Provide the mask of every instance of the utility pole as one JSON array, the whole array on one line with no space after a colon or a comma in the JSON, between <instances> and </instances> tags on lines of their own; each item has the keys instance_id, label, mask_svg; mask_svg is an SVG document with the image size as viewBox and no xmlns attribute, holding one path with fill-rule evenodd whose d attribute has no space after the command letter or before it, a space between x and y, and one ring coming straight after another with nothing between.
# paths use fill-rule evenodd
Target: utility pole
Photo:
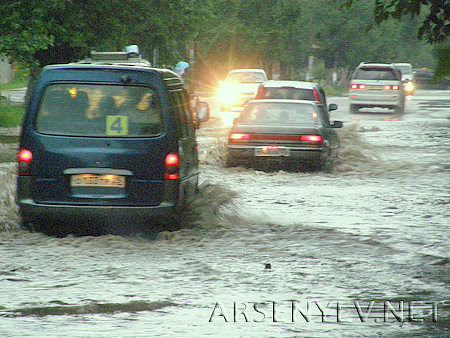
<instances>
[{"instance_id":1,"label":"utility pole","mask_svg":"<svg viewBox=\"0 0 450 338\"><path fill-rule=\"evenodd\" d=\"M313 0L307 0L307 4L309 9L309 26L310 30L309 39L309 49L308 66L307 70L306 79L307 81L311 81L313 78L313 67L314 63L313 48L314 30L313 25L313 16L314 12L313 5Z\"/></svg>"},{"instance_id":2,"label":"utility pole","mask_svg":"<svg viewBox=\"0 0 450 338\"><path fill-rule=\"evenodd\" d=\"M196 36L194 36L192 41L189 44L188 52L189 66L189 89L192 94L195 92L197 85L196 80L198 79L198 75L197 73L198 69L197 64L197 45Z\"/></svg>"}]
</instances>

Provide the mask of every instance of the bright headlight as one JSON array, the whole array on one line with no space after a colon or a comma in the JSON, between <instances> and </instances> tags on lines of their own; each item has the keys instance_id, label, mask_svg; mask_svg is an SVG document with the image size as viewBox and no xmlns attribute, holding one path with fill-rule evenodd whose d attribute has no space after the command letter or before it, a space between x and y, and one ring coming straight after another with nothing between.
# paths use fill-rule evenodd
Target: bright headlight
<instances>
[{"instance_id":1,"label":"bright headlight","mask_svg":"<svg viewBox=\"0 0 450 338\"><path fill-rule=\"evenodd\" d=\"M414 87L414 84L411 82L407 82L405 85L405 90L408 92L413 91Z\"/></svg>"},{"instance_id":2,"label":"bright headlight","mask_svg":"<svg viewBox=\"0 0 450 338\"><path fill-rule=\"evenodd\" d=\"M237 97L237 93L235 89L229 84L223 84L218 90L217 96L219 101L223 104L229 103L229 102L234 100Z\"/></svg>"}]
</instances>

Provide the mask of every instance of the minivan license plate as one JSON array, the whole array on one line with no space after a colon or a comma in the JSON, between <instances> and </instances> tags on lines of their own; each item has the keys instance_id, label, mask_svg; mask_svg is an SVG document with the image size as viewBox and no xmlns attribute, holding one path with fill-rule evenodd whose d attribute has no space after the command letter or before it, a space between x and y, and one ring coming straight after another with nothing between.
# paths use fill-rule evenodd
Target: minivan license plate
<instances>
[{"instance_id":1,"label":"minivan license plate","mask_svg":"<svg viewBox=\"0 0 450 338\"><path fill-rule=\"evenodd\" d=\"M104 175L84 174L75 175L71 176L71 187L104 187L121 188L125 188L125 177L118 175Z\"/></svg>"}]
</instances>

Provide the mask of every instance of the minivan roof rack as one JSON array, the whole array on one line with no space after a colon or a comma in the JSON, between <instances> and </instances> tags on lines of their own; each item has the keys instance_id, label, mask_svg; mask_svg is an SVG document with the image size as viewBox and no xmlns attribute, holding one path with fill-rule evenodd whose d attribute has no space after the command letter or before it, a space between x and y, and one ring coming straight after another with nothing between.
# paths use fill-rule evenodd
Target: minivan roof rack
<instances>
[{"instance_id":1,"label":"minivan roof rack","mask_svg":"<svg viewBox=\"0 0 450 338\"><path fill-rule=\"evenodd\" d=\"M377 64L378 65L393 65L393 63L387 62L388 63L384 62L361 62L358 67L365 65Z\"/></svg>"},{"instance_id":2,"label":"minivan roof rack","mask_svg":"<svg viewBox=\"0 0 450 338\"><path fill-rule=\"evenodd\" d=\"M80 61L77 63L89 64L93 63L100 64L110 64L137 65L151 67L151 62L143 58L139 53L139 49L137 45L132 45L126 47L125 51L111 52L104 52L90 51L90 57Z\"/></svg>"}]
</instances>

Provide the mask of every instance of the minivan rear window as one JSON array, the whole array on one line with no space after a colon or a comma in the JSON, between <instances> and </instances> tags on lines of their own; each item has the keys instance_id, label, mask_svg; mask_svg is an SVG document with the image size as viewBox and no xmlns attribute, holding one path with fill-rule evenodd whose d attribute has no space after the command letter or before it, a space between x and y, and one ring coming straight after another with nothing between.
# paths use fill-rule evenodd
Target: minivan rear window
<instances>
[{"instance_id":1,"label":"minivan rear window","mask_svg":"<svg viewBox=\"0 0 450 338\"><path fill-rule=\"evenodd\" d=\"M161 113L161 107L158 93L152 88L140 86L128 86L105 84L50 84L44 91L36 118L36 129L39 133L56 135L73 136L125 137L148 137L160 135L163 127Z\"/></svg>"},{"instance_id":2,"label":"minivan rear window","mask_svg":"<svg viewBox=\"0 0 450 338\"><path fill-rule=\"evenodd\" d=\"M316 126L319 122L319 115L315 110L313 106L308 104L289 103L261 102L254 101L246 107L238 118L239 123L258 124L256 125L265 124L292 125L303 125Z\"/></svg>"},{"instance_id":3,"label":"minivan rear window","mask_svg":"<svg viewBox=\"0 0 450 338\"><path fill-rule=\"evenodd\" d=\"M264 76L260 73L256 72L237 72L233 73L230 73L227 77L225 81L227 82L246 83L255 83L264 82L265 80Z\"/></svg>"},{"instance_id":4,"label":"minivan rear window","mask_svg":"<svg viewBox=\"0 0 450 338\"><path fill-rule=\"evenodd\" d=\"M314 94L312 89L290 88L285 88L265 87L261 99L289 99L302 100L315 101Z\"/></svg>"},{"instance_id":5,"label":"minivan rear window","mask_svg":"<svg viewBox=\"0 0 450 338\"><path fill-rule=\"evenodd\" d=\"M398 80L398 79L393 69L381 68L358 68L355 72L353 79L364 80L362 79L373 80Z\"/></svg>"}]
</instances>

